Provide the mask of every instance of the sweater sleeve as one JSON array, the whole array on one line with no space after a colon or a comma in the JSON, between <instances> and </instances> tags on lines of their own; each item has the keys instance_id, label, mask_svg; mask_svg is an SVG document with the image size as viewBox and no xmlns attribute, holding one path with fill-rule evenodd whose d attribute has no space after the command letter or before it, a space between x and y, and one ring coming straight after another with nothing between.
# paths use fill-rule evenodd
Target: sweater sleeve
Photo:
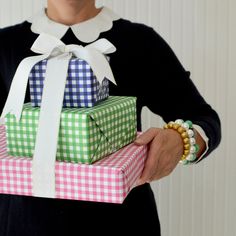
<instances>
[{"instance_id":1,"label":"sweater sleeve","mask_svg":"<svg viewBox=\"0 0 236 236\"><path fill-rule=\"evenodd\" d=\"M210 146L208 150L201 159L207 156L219 145L221 138L221 126L219 117L217 113L206 101L197 89L190 77L190 72L186 71L178 59L173 51L164 39L163 39L151 28L150 37L148 37L147 47L149 62L149 83L145 83L144 88L147 93L148 91L149 96L144 96L144 103L151 111L161 116L165 122L167 122L178 119L190 120L195 124L200 126L204 131L209 139L208 145ZM157 84L157 87L152 85Z\"/></svg>"},{"instance_id":2,"label":"sweater sleeve","mask_svg":"<svg viewBox=\"0 0 236 236\"><path fill-rule=\"evenodd\" d=\"M27 22L23 22L23 23L12 26L7 27L0 29L0 113L1 113L6 101L11 84L13 78L16 70L21 60L28 56L31 56L30 48L34 39L37 36L31 33L29 24ZM18 36L16 41L15 35L19 35Z\"/></svg>"},{"instance_id":3,"label":"sweater sleeve","mask_svg":"<svg viewBox=\"0 0 236 236\"><path fill-rule=\"evenodd\" d=\"M4 107L7 96L6 88L5 88L2 78L1 74L0 73L0 115L1 115L3 107Z\"/></svg>"},{"instance_id":4,"label":"sweater sleeve","mask_svg":"<svg viewBox=\"0 0 236 236\"><path fill-rule=\"evenodd\" d=\"M3 58L4 58L3 51L1 45L2 45L1 38L0 40L0 117L2 112L2 111L6 101L7 96L8 92L7 94L6 83L4 81L3 73L4 67Z\"/></svg>"}]
</instances>

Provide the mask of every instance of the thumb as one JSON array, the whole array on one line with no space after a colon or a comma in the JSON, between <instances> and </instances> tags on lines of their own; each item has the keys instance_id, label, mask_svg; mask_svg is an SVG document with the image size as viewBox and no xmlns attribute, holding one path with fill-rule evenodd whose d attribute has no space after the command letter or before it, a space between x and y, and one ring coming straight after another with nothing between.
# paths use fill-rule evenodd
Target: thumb
<instances>
[{"instance_id":1,"label":"thumb","mask_svg":"<svg viewBox=\"0 0 236 236\"><path fill-rule=\"evenodd\" d=\"M149 128L149 129L137 137L135 141L133 142L137 145L145 145L151 142L160 131L160 128Z\"/></svg>"}]
</instances>

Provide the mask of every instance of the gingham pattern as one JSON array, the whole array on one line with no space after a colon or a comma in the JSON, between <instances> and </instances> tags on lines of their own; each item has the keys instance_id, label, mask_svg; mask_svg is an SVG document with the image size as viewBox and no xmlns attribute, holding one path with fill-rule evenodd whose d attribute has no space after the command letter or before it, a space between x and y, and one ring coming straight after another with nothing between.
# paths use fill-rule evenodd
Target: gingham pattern
<instances>
[{"instance_id":1,"label":"gingham pattern","mask_svg":"<svg viewBox=\"0 0 236 236\"><path fill-rule=\"evenodd\" d=\"M109 81L106 79L104 79L101 85L99 83L89 65L86 61L76 58L72 58L69 63L67 79L64 96L63 107L92 107L100 101L106 99L109 95ZM47 64L47 60L43 60L38 63L33 67L29 76L29 81L31 102L32 106L41 106L41 101Z\"/></svg>"},{"instance_id":2,"label":"gingham pattern","mask_svg":"<svg viewBox=\"0 0 236 236\"><path fill-rule=\"evenodd\" d=\"M135 187L135 182L141 174L146 156L147 150L147 146L137 146L132 143L103 159L91 165L60 162L56 162L55 168L56 184L56 198L101 202L122 203L132 188ZM12 157L7 154L5 132L3 125L0 128L0 193L6 194L25 195L32 196L32 171L31 167L32 163L32 159L21 157Z\"/></svg>"},{"instance_id":3,"label":"gingham pattern","mask_svg":"<svg viewBox=\"0 0 236 236\"><path fill-rule=\"evenodd\" d=\"M90 164L100 159L109 154L118 150L134 140L136 136L136 97L130 97L110 96L109 98L92 108L65 108L62 110L57 153L57 160L78 163L85 163ZM21 121L17 123L14 116L10 114L6 115L7 137L7 143L9 155L16 156L32 157L33 155L40 108L31 106L30 104L25 104L22 114Z\"/></svg>"}]
</instances>

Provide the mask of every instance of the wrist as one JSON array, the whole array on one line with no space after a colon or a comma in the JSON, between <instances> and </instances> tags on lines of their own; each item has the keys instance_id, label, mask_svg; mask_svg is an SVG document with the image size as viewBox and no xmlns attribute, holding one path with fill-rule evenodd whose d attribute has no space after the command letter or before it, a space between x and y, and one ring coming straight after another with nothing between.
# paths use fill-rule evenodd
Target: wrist
<instances>
[{"instance_id":1,"label":"wrist","mask_svg":"<svg viewBox=\"0 0 236 236\"><path fill-rule=\"evenodd\" d=\"M172 147L172 151L173 149L175 150L175 154L177 159L181 160L182 154L183 156L184 149L183 142L180 134L173 129L165 129L163 130L167 133L168 141L170 141L171 142L173 146Z\"/></svg>"},{"instance_id":2,"label":"wrist","mask_svg":"<svg viewBox=\"0 0 236 236\"><path fill-rule=\"evenodd\" d=\"M172 121L165 125L164 128L165 129L172 129L176 131L182 139L183 152L181 157L180 162L184 164L189 164L195 162L195 159L196 161L198 155L199 147L195 138L195 133L192 126L192 122L190 121L189 120L184 122L183 120L179 119L174 122Z\"/></svg>"}]
</instances>

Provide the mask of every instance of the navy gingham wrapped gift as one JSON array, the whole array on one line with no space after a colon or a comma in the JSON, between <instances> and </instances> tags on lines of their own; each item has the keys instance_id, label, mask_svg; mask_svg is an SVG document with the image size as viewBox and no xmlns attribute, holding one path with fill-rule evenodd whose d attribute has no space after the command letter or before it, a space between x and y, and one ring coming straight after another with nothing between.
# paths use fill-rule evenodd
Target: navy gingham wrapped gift
<instances>
[{"instance_id":1,"label":"navy gingham wrapped gift","mask_svg":"<svg viewBox=\"0 0 236 236\"><path fill-rule=\"evenodd\" d=\"M69 64L68 69L67 80L65 90L63 103L63 107L92 107L99 102L109 97L109 83L108 79L104 78L101 85L99 82L93 72L89 64L84 60L77 58L71 58ZM33 67L29 76L29 80L30 92L31 103L33 107L37 107L41 106L41 102L45 76L47 64L47 59L46 59L39 62Z\"/></svg>"}]
</instances>

